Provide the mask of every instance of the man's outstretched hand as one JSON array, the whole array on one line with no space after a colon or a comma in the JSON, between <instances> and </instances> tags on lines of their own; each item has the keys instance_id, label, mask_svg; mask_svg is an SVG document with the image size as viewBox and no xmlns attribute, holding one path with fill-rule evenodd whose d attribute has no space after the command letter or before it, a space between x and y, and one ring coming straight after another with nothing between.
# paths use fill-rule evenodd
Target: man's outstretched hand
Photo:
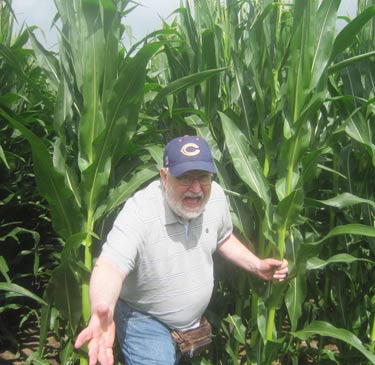
<instances>
[{"instance_id":1,"label":"man's outstretched hand","mask_svg":"<svg viewBox=\"0 0 375 365\"><path fill-rule=\"evenodd\" d=\"M115 325L112 314L108 306L103 305L99 305L92 314L91 318L87 327L80 332L75 343L75 348L80 348L84 343L88 342L89 365L96 365L98 361L102 365L114 365L113 347L115 338Z\"/></svg>"}]
</instances>

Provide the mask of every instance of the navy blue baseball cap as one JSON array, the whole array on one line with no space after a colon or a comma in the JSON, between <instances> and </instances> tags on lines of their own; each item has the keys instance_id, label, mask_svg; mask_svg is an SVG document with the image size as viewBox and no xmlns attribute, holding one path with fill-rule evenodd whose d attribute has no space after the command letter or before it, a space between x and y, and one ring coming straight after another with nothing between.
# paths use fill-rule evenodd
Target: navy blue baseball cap
<instances>
[{"instance_id":1,"label":"navy blue baseball cap","mask_svg":"<svg viewBox=\"0 0 375 365\"><path fill-rule=\"evenodd\" d=\"M199 170L216 173L216 171L209 144L203 138L196 136L183 136L173 139L166 145L163 158L163 166L168 168L173 176L179 176L188 171L195 170Z\"/></svg>"}]
</instances>

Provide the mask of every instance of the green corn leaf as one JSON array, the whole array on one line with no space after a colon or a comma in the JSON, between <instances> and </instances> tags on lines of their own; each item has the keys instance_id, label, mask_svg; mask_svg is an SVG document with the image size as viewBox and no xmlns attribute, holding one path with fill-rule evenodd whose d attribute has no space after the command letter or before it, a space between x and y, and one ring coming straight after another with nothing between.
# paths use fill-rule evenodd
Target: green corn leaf
<instances>
[{"instance_id":1,"label":"green corn leaf","mask_svg":"<svg viewBox=\"0 0 375 365\"><path fill-rule=\"evenodd\" d=\"M349 207L358 204L368 204L375 208L375 202L371 200L367 199L364 199L349 193L342 193L344 194L340 194L335 197L325 200L320 200L316 201L317 203L337 208L341 209Z\"/></svg>"},{"instance_id":2,"label":"green corn leaf","mask_svg":"<svg viewBox=\"0 0 375 365\"><path fill-rule=\"evenodd\" d=\"M257 326L262 338L266 338L267 326L267 321L268 311L265 302L264 303L265 298L261 297L259 297L257 301Z\"/></svg>"},{"instance_id":3,"label":"green corn leaf","mask_svg":"<svg viewBox=\"0 0 375 365\"><path fill-rule=\"evenodd\" d=\"M171 82L159 92L153 100L153 104L157 104L159 102L168 95L175 94L191 86L199 84L213 77L227 69L225 68L218 68L220 69L209 70L196 73L181 78Z\"/></svg>"},{"instance_id":4,"label":"green corn leaf","mask_svg":"<svg viewBox=\"0 0 375 365\"><path fill-rule=\"evenodd\" d=\"M47 305L43 306L41 309L40 324L39 329L39 347L40 349L44 349L45 342L47 338L50 326L50 320L52 308L52 303L48 301ZM44 298L45 300L46 298L46 294Z\"/></svg>"},{"instance_id":5,"label":"green corn leaf","mask_svg":"<svg viewBox=\"0 0 375 365\"><path fill-rule=\"evenodd\" d=\"M325 73L327 65L331 56L330 52L334 41L336 18L337 10L340 4L339 0L324 0L317 12L316 8L317 4L314 0L307 3L303 0L297 0L295 3L295 10L293 34L290 53L290 71L288 75L288 99L290 100L292 121L296 122L304 112L305 114L308 109L318 108L322 101L322 98L310 93L317 87Z\"/></svg>"},{"instance_id":6,"label":"green corn leaf","mask_svg":"<svg viewBox=\"0 0 375 365\"><path fill-rule=\"evenodd\" d=\"M315 26L317 35L316 44L316 48L314 52L312 66L311 70L312 78L310 85L310 90L313 90L317 85L326 69L331 56L332 47L336 30L337 17L337 13L341 0L324 0L318 9Z\"/></svg>"},{"instance_id":7,"label":"green corn leaf","mask_svg":"<svg viewBox=\"0 0 375 365\"><path fill-rule=\"evenodd\" d=\"M0 271L1 273L4 277L7 282L10 282L11 280L8 274L9 270L9 268L6 261L5 260L3 256L0 256Z\"/></svg>"},{"instance_id":8,"label":"green corn leaf","mask_svg":"<svg viewBox=\"0 0 375 365\"><path fill-rule=\"evenodd\" d=\"M73 193L65 186L65 178L54 169L51 157L47 149L41 140L33 133L16 120L0 110L0 114L12 124L14 128L18 129L28 141L31 147L33 157L35 173L39 190L49 203L53 220L53 225L57 233L66 239L73 234L80 231L81 214L77 206Z\"/></svg>"},{"instance_id":9,"label":"green corn leaf","mask_svg":"<svg viewBox=\"0 0 375 365\"><path fill-rule=\"evenodd\" d=\"M35 365L50 365L50 361L41 358L41 355L39 351L34 351L36 352L33 352L28 356L26 361L25 362L26 365L32 364Z\"/></svg>"},{"instance_id":10,"label":"green corn leaf","mask_svg":"<svg viewBox=\"0 0 375 365\"><path fill-rule=\"evenodd\" d=\"M318 241L319 243L336 236L345 234L354 235L358 235L368 237L375 237L375 227L359 224L349 224L345 225L339 226L333 228L322 240Z\"/></svg>"},{"instance_id":11,"label":"green corn leaf","mask_svg":"<svg viewBox=\"0 0 375 365\"><path fill-rule=\"evenodd\" d=\"M320 245L325 241L331 238L342 235L355 235L367 237L375 238L375 227L359 224L348 224L334 227L327 235L320 240L310 243L305 243L301 244L301 248L297 260L305 261L310 258L315 256L319 254Z\"/></svg>"},{"instance_id":12,"label":"green corn leaf","mask_svg":"<svg viewBox=\"0 0 375 365\"><path fill-rule=\"evenodd\" d=\"M299 215L303 208L304 194L302 189L296 189L284 199L277 204L275 215L275 221L279 227L283 227L283 229L288 229L291 225L295 224Z\"/></svg>"},{"instance_id":13,"label":"green corn leaf","mask_svg":"<svg viewBox=\"0 0 375 365\"><path fill-rule=\"evenodd\" d=\"M2 62L6 62L6 63L12 70L14 72L21 77L25 77L24 71L18 59L16 54L14 52L13 53L11 48L6 46L2 44L0 44L0 53L2 60Z\"/></svg>"},{"instance_id":14,"label":"green corn leaf","mask_svg":"<svg viewBox=\"0 0 375 365\"><path fill-rule=\"evenodd\" d=\"M212 120L215 116L217 111L218 103L219 75L216 75L205 82L202 86L202 96L204 105L208 120ZM212 69L217 69L218 67L216 60L215 33L211 30L205 30L202 35L202 61L205 68L209 70Z\"/></svg>"},{"instance_id":15,"label":"green corn leaf","mask_svg":"<svg viewBox=\"0 0 375 365\"><path fill-rule=\"evenodd\" d=\"M298 272L298 275L290 280L288 289L285 296L285 303L288 310L289 318L290 316L291 329L294 330L297 328L299 318L300 318L303 312L303 309L301 305L304 301L307 293L306 270L304 266L300 265Z\"/></svg>"},{"instance_id":16,"label":"green corn leaf","mask_svg":"<svg viewBox=\"0 0 375 365\"><path fill-rule=\"evenodd\" d=\"M146 71L146 66L150 59L160 48L160 44L148 44L140 50L134 58L128 61L127 65L122 71L117 82L113 87L113 97L110 104L105 107L106 129L94 140L95 157L92 164L83 172L83 179L86 193L85 198L87 206L94 211L108 189L108 184L111 168L122 154L126 145L126 142L134 131L138 116L139 108L143 98L143 88ZM90 136L86 136L82 138L90 138Z\"/></svg>"},{"instance_id":17,"label":"green corn leaf","mask_svg":"<svg viewBox=\"0 0 375 365\"><path fill-rule=\"evenodd\" d=\"M333 60L354 42L359 32L363 29L364 25L372 19L375 15L375 5L370 6L362 12L354 19L347 25L341 31L337 36L333 45L332 54L331 56Z\"/></svg>"},{"instance_id":18,"label":"green corn leaf","mask_svg":"<svg viewBox=\"0 0 375 365\"><path fill-rule=\"evenodd\" d=\"M308 96L308 91L310 84L311 75L310 70L311 70L313 50L312 47L314 46L313 37L310 31L311 27L309 23L313 19L310 15L313 11L315 5L313 1L309 1L306 5L306 1L296 1L295 6L295 10L293 30L293 35L289 57L290 59L290 71L288 75L288 96L290 100L289 104L291 109L290 112L290 116L293 122L297 120Z\"/></svg>"},{"instance_id":19,"label":"green corn leaf","mask_svg":"<svg viewBox=\"0 0 375 365\"><path fill-rule=\"evenodd\" d=\"M1 145L0 146L0 160L3 161L3 162L7 169L9 169L10 168L8 163L3 149Z\"/></svg>"},{"instance_id":20,"label":"green corn leaf","mask_svg":"<svg viewBox=\"0 0 375 365\"><path fill-rule=\"evenodd\" d=\"M82 308L80 286L78 282L76 273L69 261L70 260L65 260L52 272L52 283L49 295L53 297L55 307L57 308L65 319L69 321L71 333L75 333L75 331L81 318L82 312Z\"/></svg>"},{"instance_id":21,"label":"green corn leaf","mask_svg":"<svg viewBox=\"0 0 375 365\"><path fill-rule=\"evenodd\" d=\"M62 348L60 352L59 357L60 364L68 364L74 362L72 361L72 357L74 354L74 348L72 339L68 339L68 341L64 342L63 348Z\"/></svg>"},{"instance_id":22,"label":"green corn leaf","mask_svg":"<svg viewBox=\"0 0 375 365\"><path fill-rule=\"evenodd\" d=\"M263 356L260 355L262 354L257 354L258 357L256 363L252 362L252 364L270 364L275 363L275 359L277 359L279 355L283 350L283 348L285 341L285 337L280 337L280 338L269 340L267 340L266 344L265 344Z\"/></svg>"},{"instance_id":23,"label":"green corn leaf","mask_svg":"<svg viewBox=\"0 0 375 365\"><path fill-rule=\"evenodd\" d=\"M80 151L79 165L82 172L93 163L93 161L98 159L97 151L95 148L95 141L105 128L105 122L103 112L102 101L100 95L100 88L102 84L104 75L106 51L105 32L104 25L99 15L99 6L83 6L83 11L85 22L82 26L83 31L87 31L84 41L81 41L82 50L80 56L84 61L82 69L82 77L83 81L82 88L82 95L84 102L84 109L81 116L79 133Z\"/></svg>"},{"instance_id":24,"label":"green corn leaf","mask_svg":"<svg viewBox=\"0 0 375 365\"><path fill-rule=\"evenodd\" d=\"M347 123L345 128L345 132L352 138L360 143L366 148L369 153L371 157L373 166L375 166L375 145L372 141L372 130L370 125L370 121L364 119L364 117L359 117L357 118L350 118Z\"/></svg>"},{"instance_id":25,"label":"green corn leaf","mask_svg":"<svg viewBox=\"0 0 375 365\"><path fill-rule=\"evenodd\" d=\"M156 145L151 145L153 146L145 146L145 148L151 156L156 163L157 169L160 170L160 169L163 165L163 154L164 148L161 147Z\"/></svg>"},{"instance_id":26,"label":"green corn leaf","mask_svg":"<svg viewBox=\"0 0 375 365\"><path fill-rule=\"evenodd\" d=\"M20 243L20 240L19 235L22 234L29 234L32 236L35 243L38 244L40 240L40 235L37 231L29 230L21 227L17 227L5 235L0 237L0 241L4 241L9 238L15 239L14 240L18 243Z\"/></svg>"},{"instance_id":27,"label":"green corn leaf","mask_svg":"<svg viewBox=\"0 0 375 365\"><path fill-rule=\"evenodd\" d=\"M114 10L116 9L115 6L112 1L108 0L82 0L82 1L84 4L101 6L103 9L110 10Z\"/></svg>"},{"instance_id":28,"label":"green corn leaf","mask_svg":"<svg viewBox=\"0 0 375 365\"><path fill-rule=\"evenodd\" d=\"M33 33L29 31L29 35L33 49L35 53L39 66L43 69L47 76L52 87L56 90L58 90L59 78L59 69L56 58L42 46Z\"/></svg>"},{"instance_id":29,"label":"green corn leaf","mask_svg":"<svg viewBox=\"0 0 375 365\"><path fill-rule=\"evenodd\" d=\"M307 262L307 270L318 270L323 269L328 265L334 263L342 263L349 264L357 261L361 261L373 263L371 260L364 259L360 258L357 258L349 254L338 254L331 257L327 260L323 260L317 257L310 258Z\"/></svg>"},{"instance_id":30,"label":"green corn leaf","mask_svg":"<svg viewBox=\"0 0 375 365\"><path fill-rule=\"evenodd\" d=\"M77 204L80 209L82 205L81 202L81 198L79 188L80 188L79 179L77 175L77 172L74 166L69 166L66 161L67 160L66 151L64 143L60 138L56 138L56 139L53 145L54 149L53 159L54 167L58 173L65 176L65 183L67 187L71 190L75 198Z\"/></svg>"},{"instance_id":31,"label":"green corn leaf","mask_svg":"<svg viewBox=\"0 0 375 365\"><path fill-rule=\"evenodd\" d=\"M247 344L246 343L246 328L242 322L241 318L237 315L230 315L224 320L226 321L232 326L234 330L233 335L237 341L243 345Z\"/></svg>"},{"instance_id":32,"label":"green corn leaf","mask_svg":"<svg viewBox=\"0 0 375 365\"><path fill-rule=\"evenodd\" d=\"M238 128L231 119L221 112L219 114L221 119L225 137L226 144L230 153L232 160L238 174L241 178L259 197L262 201L268 205L270 198L269 194L268 183L264 175L261 167L257 159L250 149L250 148L243 133Z\"/></svg>"},{"instance_id":33,"label":"green corn leaf","mask_svg":"<svg viewBox=\"0 0 375 365\"><path fill-rule=\"evenodd\" d=\"M103 101L103 110L106 121L106 127L110 137L121 147L113 148L117 154L113 157L117 162L118 154L122 154L124 143L134 133L136 125L138 121L138 115L140 106L143 100L144 92L145 79L147 71L147 65L151 59L161 48L161 43L155 42L144 45L135 56L126 60L125 64L120 67L118 77L114 83L110 88L110 93L108 92L108 98ZM115 128L115 124L119 124L122 129L122 134L118 135L119 130Z\"/></svg>"},{"instance_id":34,"label":"green corn leaf","mask_svg":"<svg viewBox=\"0 0 375 365\"><path fill-rule=\"evenodd\" d=\"M24 288L16 284L11 283L7 282L8 283L0 282L0 290L10 292L15 294L18 296L22 296L27 297L34 300L40 304L42 305L46 305L47 303L41 298L27 289Z\"/></svg>"},{"instance_id":35,"label":"green corn leaf","mask_svg":"<svg viewBox=\"0 0 375 365\"><path fill-rule=\"evenodd\" d=\"M231 346L229 339L225 345L225 350L232 360L234 365L237 361L238 363L238 356L234 351L234 350Z\"/></svg>"},{"instance_id":36,"label":"green corn leaf","mask_svg":"<svg viewBox=\"0 0 375 365\"><path fill-rule=\"evenodd\" d=\"M305 327L302 331L292 332L290 334L303 340L308 340L310 336L317 335L321 336L325 336L338 339L346 343L355 348L365 356L371 363L375 363L375 355L366 348L359 338L352 333L345 329L335 327L327 322L318 321L314 321Z\"/></svg>"},{"instance_id":37,"label":"green corn leaf","mask_svg":"<svg viewBox=\"0 0 375 365\"><path fill-rule=\"evenodd\" d=\"M185 110L193 115L184 118L188 125L194 127L196 130L196 134L202 137L209 143L214 160L220 161L222 157L222 153L212 135L207 118L204 113L200 113L193 110Z\"/></svg>"},{"instance_id":38,"label":"green corn leaf","mask_svg":"<svg viewBox=\"0 0 375 365\"><path fill-rule=\"evenodd\" d=\"M353 65L362 61L367 60L375 56L375 51L371 51L373 52L368 52L363 54L351 57L337 63L329 67L328 70L329 74L334 74L346 67Z\"/></svg>"},{"instance_id":39,"label":"green corn leaf","mask_svg":"<svg viewBox=\"0 0 375 365\"><path fill-rule=\"evenodd\" d=\"M117 207L124 203L138 188L146 182L157 176L159 172L156 168L144 168L132 176L130 180L121 184L117 187L110 190L108 196L106 200L106 207L104 213L100 212L100 216L106 215L113 211ZM100 210L98 208L98 214Z\"/></svg>"}]
</instances>

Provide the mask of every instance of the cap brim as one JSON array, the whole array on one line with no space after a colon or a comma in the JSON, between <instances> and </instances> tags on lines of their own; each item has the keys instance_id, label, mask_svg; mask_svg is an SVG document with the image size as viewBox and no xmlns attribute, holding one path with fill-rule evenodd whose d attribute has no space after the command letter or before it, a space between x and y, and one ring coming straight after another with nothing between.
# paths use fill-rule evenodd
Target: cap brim
<instances>
[{"instance_id":1,"label":"cap brim","mask_svg":"<svg viewBox=\"0 0 375 365\"><path fill-rule=\"evenodd\" d=\"M171 166L170 165L169 170L174 177L179 176L189 171L196 170L206 171L212 173L216 173L215 165L211 162L203 161L188 161L190 162L185 162L177 165L175 166Z\"/></svg>"}]
</instances>

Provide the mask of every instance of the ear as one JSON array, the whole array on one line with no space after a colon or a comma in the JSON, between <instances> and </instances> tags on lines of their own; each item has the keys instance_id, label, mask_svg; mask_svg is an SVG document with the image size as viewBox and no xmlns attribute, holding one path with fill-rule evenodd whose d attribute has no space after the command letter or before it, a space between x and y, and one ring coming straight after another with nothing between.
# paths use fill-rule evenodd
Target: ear
<instances>
[{"instance_id":1,"label":"ear","mask_svg":"<svg viewBox=\"0 0 375 365\"><path fill-rule=\"evenodd\" d=\"M167 180L167 170L165 168L161 168L160 171L160 175L162 183L164 187L165 188L166 188Z\"/></svg>"}]
</instances>

